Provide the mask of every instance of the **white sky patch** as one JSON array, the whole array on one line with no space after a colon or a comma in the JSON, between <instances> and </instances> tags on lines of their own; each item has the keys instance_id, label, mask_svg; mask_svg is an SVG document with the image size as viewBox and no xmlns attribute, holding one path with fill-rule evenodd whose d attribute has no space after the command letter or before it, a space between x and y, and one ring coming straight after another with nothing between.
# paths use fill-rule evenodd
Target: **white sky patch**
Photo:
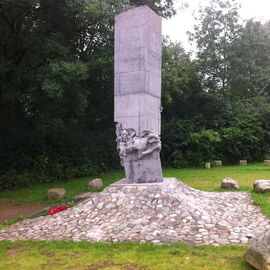
<instances>
[{"instance_id":1,"label":"white sky patch","mask_svg":"<svg viewBox=\"0 0 270 270\"><path fill-rule=\"evenodd\" d=\"M189 43L188 38L187 31L193 31L193 27L196 22L195 17L198 11L200 6L205 6L212 1L208 0L185 0L189 5L189 7L184 10L180 9L181 4L184 0L176 0L175 2L178 9L177 14L172 18L167 20L163 19L163 35L168 35L172 41L177 41L181 42L186 50L190 50L191 46ZM270 0L238 0L237 2L241 4L241 9L240 7L239 13L242 19L246 20L252 18L254 18L263 22L270 20Z\"/></svg>"}]
</instances>

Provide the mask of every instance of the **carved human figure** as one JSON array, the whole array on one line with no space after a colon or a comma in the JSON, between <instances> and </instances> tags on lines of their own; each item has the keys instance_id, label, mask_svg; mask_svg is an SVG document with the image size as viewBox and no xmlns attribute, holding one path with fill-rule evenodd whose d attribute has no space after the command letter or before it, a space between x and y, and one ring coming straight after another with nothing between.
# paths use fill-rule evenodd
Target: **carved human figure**
<instances>
[{"instance_id":1,"label":"carved human figure","mask_svg":"<svg viewBox=\"0 0 270 270\"><path fill-rule=\"evenodd\" d=\"M136 132L132 129L122 129L122 125L118 122L116 125L117 140L116 138L118 152L120 156L121 160L121 164L123 164L123 160L128 154L132 154L137 153L137 155L138 159L142 159L143 157L152 153L155 151L160 151L161 149L161 142L159 136L150 132L151 131L143 131L141 135L141 137L136 136Z\"/></svg>"}]
</instances>

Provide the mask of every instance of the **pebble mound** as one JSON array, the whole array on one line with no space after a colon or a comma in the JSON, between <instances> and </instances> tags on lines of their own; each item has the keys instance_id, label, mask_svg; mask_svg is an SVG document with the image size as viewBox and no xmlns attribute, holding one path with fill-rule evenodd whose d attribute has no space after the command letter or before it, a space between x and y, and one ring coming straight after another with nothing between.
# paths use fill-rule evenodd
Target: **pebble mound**
<instances>
[{"instance_id":1,"label":"pebble mound","mask_svg":"<svg viewBox=\"0 0 270 270\"><path fill-rule=\"evenodd\" d=\"M181 241L185 241L197 244L212 244L216 245L229 244L246 244L257 234L270 227L270 220L262 214L259 208L253 204L249 194L244 192L205 192L190 188L175 178L165 178L163 183L141 184L131 185L120 181L108 187L100 193L93 194L88 200L74 207L53 216L40 217L18 223L0 231L0 240L53 240L70 239L76 241L86 240L93 242L111 242L128 241L163 243L169 243Z\"/></svg>"}]
</instances>

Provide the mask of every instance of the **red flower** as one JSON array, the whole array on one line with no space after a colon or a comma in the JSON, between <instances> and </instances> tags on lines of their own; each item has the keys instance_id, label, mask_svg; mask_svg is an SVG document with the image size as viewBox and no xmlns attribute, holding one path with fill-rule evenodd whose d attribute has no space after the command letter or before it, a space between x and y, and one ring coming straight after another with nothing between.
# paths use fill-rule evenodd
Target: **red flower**
<instances>
[{"instance_id":1,"label":"red flower","mask_svg":"<svg viewBox=\"0 0 270 270\"><path fill-rule=\"evenodd\" d=\"M50 209L47 214L49 215L53 215L59 212L61 212L68 209L68 206L64 205L60 205L62 206L58 206Z\"/></svg>"}]
</instances>

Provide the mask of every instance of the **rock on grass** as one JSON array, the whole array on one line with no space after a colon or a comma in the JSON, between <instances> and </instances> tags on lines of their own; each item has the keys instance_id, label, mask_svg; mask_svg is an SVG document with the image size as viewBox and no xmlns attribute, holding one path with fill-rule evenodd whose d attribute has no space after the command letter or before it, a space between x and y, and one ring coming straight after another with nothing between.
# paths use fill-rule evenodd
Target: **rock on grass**
<instances>
[{"instance_id":1,"label":"rock on grass","mask_svg":"<svg viewBox=\"0 0 270 270\"><path fill-rule=\"evenodd\" d=\"M48 199L52 200L56 200L64 197L67 193L67 191L63 188L55 188L48 190L47 195Z\"/></svg>"},{"instance_id":2,"label":"rock on grass","mask_svg":"<svg viewBox=\"0 0 270 270\"><path fill-rule=\"evenodd\" d=\"M262 233L256 236L252 241L245 255L245 258L248 263L254 267L259 270L270 270L270 229L267 229Z\"/></svg>"}]
</instances>

